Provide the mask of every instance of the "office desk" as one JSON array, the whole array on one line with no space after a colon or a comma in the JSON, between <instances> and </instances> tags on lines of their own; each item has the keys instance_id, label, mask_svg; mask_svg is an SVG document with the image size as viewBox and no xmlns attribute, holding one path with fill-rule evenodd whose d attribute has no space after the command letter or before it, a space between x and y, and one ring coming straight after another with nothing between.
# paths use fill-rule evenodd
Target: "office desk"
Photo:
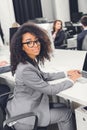
<instances>
[{"instance_id":1,"label":"office desk","mask_svg":"<svg viewBox=\"0 0 87 130\"><path fill-rule=\"evenodd\" d=\"M73 101L82 105L85 105L86 107L87 103L87 83L84 84L83 82L83 84L78 82L76 83L75 83L73 87L63 91L58 94L57 95L66 99L70 99L68 100Z\"/></svg>"},{"instance_id":2,"label":"office desk","mask_svg":"<svg viewBox=\"0 0 87 130\"><path fill-rule=\"evenodd\" d=\"M74 86L70 88L60 92L60 93L57 94L57 96L61 97L70 101L71 103L72 101L82 105L85 105L86 107L87 103L87 83L83 83L77 82L73 85ZM55 80L48 83L53 84L66 80L65 79L68 79L66 78L64 79L59 80Z\"/></svg>"},{"instance_id":3,"label":"office desk","mask_svg":"<svg viewBox=\"0 0 87 130\"><path fill-rule=\"evenodd\" d=\"M76 27L78 26L81 27L83 25L80 23L73 23L73 26L77 26Z\"/></svg>"},{"instance_id":4,"label":"office desk","mask_svg":"<svg viewBox=\"0 0 87 130\"><path fill-rule=\"evenodd\" d=\"M84 60L86 52L84 51L68 50L62 50L58 49L56 50L55 50L52 57L50 62L48 61L45 62L44 66L40 66L41 69L45 72L51 72L66 71L72 69L77 69L81 70L83 65ZM57 95L66 99L68 99L75 102L79 103L83 105L87 105L87 84L75 83L73 87L69 89L63 91L58 94ZM2 77L10 81L14 82L14 77L12 77L11 72L6 73L0 74L0 77ZM6 48L6 53L5 52L2 51L1 53L0 51L0 59L4 58L4 61L6 58L9 62L9 53L9 52ZM65 79L62 79L62 80L58 80L50 82L50 83L54 83L59 82L63 80ZM3 54L1 57L1 55L2 53L3 52L4 53L4 56ZM8 54L8 55L6 55L5 54L7 54Z\"/></svg>"},{"instance_id":5,"label":"office desk","mask_svg":"<svg viewBox=\"0 0 87 130\"><path fill-rule=\"evenodd\" d=\"M48 61L45 62L44 66L41 66L41 70L42 69L45 71L51 72L58 71L62 71L60 70L65 71L71 69L80 69L81 71L83 64L84 60L86 52L87 51L81 51L73 50L69 50L55 49L55 50L52 57L51 56L51 61L50 62Z\"/></svg>"},{"instance_id":6,"label":"office desk","mask_svg":"<svg viewBox=\"0 0 87 130\"><path fill-rule=\"evenodd\" d=\"M7 73L0 74L0 83L5 83L11 87L13 87L15 83L14 78L11 73L12 72L5 72ZM1 47L0 50L0 61L7 61L9 65L10 61L10 55L9 46L5 45Z\"/></svg>"},{"instance_id":7,"label":"office desk","mask_svg":"<svg viewBox=\"0 0 87 130\"><path fill-rule=\"evenodd\" d=\"M7 45L2 45L4 46L0 47L0 61L4 61L4 60L8 62L9 64L10 56L9 46Z\"/></svg>"},{"instance_id":8,"label":"office desk","mask_svg":"<svg viewBox=\"0 0 87 130\"><path fill-rule=\"evenodd\" d=\"M55 55L52 60L51 63L48 63L46 62L44 71L51 72L63 70L66 71L70 69L77 69L81 70L83 65L84 60L86 52L71 50L57 50L56 52L55 50ZM87 84L83 84L78 82L76 82L73 87L70 88L61 92L58 94L57 95L66 99L70 99L68 100L73 101L82 105L87 105ZM55 83L65 80L66 79L60 79L62 80L57 80L49 82L52 83L50 84Z\"/></svg>"}]
</instances>

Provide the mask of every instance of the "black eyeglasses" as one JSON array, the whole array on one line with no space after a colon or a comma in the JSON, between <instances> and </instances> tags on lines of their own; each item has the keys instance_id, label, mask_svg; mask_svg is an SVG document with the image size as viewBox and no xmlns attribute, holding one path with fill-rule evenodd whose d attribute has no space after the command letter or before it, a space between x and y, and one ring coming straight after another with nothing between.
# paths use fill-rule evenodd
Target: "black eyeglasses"
<instances>
[{"instance_id":1,"label":"black eyeglasses","mask_svg":"<svg viewBox=\"0 0 87 130\"><path fill-rule=\"evenodd\" d=\"M30 41L22 43L23 44L27 44L27 46L31 48L34 47L35 44L37 44L37 46L40 46L40 44L39 40L34 40L36 41Z\"/></svg>"}]
</instances>

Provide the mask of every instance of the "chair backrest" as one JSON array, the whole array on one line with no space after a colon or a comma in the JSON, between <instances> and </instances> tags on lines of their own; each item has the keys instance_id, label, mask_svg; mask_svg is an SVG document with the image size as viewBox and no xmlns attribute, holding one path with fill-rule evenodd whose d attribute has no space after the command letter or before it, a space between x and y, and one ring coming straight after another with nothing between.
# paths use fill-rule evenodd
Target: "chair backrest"
<instances>
[{"instance_id":1,"label":"chair backrest","mask_svg":"<svg viewBox=\"0 0 87 130\"><path fill-rule=\"evenodd\" d=\"M72 22L71 21L67 21L66 23L65 21L65 27L72 26L73 26Z\"/></svg>"},{"instance_id":2,"label":"chair backrest","mask_svg":"<svg viewBox=\"0 0 87 130\"><path fill-rule=\"evenodd\" d=\"M34 126L33 130L45 130L48 128L46 127L38 127L38 119L37 115L33 112L24 113L19 115L13 116L15 117L9 117L7 120L6 117L6 111L7 113L6 108L7 101L12 99L13 97L14 96L12 91L10 91L10 89L7 85L3 85L1 86L0 84L1 89L0 87L0 130L16 130L14 127L14 123L12 122L16 122L18 120L29 117L34 117L35 118L34 122Z\"/></svg>"},{"instance_id":3,"label":"chair backrest","mask_svg":"<svg viewBox=\"0 0 87 130\"><path fill-rule=\"evenodd\" d=\"M2 130L3 126L3 121L5 120L5 116L3 112L1 105L0 108L0 130Z\"/></svg>"},{"instance_id":4,"label":"chair backrest","mask_svg":"<svg viewBox=\"0 0 87 130\"><path fill-rule=\"evenodd\" d=\"M15 130L15 128L10 127L7 125L2 130ZM1 130L1 129L0 129Z\"/></svg>"},{"instance_id":5,"label":"chair backrest","mask_svg":"<svg viewBox=\"0 0 87 130\"><path fill-rule=\"evenodd\" d=\"M25 113L12 117L9 117L7 120L6 117L6 111L7 113L6 108L7 101L12 99L13 97L14 96L12 91L9 90L11 89L7 86L5 85L1 85L3 86L0 86L1 87L5 88L0 90L2 90L0 93L0 130L16 130L14 127L13 122L17 122L15 121L19 120L23 118L32 117L32 115L35 119L34 127L33 130L37 130L38 128L38 119L37 115L33 112ZM9 125L10 123L10 127ZM40 130L42 130L41 128Z\"/></svg>"},{"instance_id":6,"label":"chair backrest","mask_svg":"<svg viewBox=\"0 0 87 130\"><path fill-rule=\"evenodd\" d=\"M11 92L9 86L8 86L4 84L0 84L0 130L3 130L3 121L5 120L6 114L5 110L7 102L9 95Z\"/></svg>"},{"instance_id":7,"label":"chair backrest","mask_svg":"<svg viewBox=\"0 0 87 130\"><path fill-rule=\"evenodd\" d=\"M76 28L74 27L72 22L71 21L67 21L66 23L65 21L65 26L69 32L73 35L77 34L76 33Z\"/></svg>"},{"instance_id":8,"label":"chair backrest","mask_svg":"<svg viewBox=\"0 0 87 130\"><path fill-rule=\"evenodd\" d=\"M87 34L83 40L82 46L82 50L83 50L87 51Z\"/></svg>"}]
</instances>

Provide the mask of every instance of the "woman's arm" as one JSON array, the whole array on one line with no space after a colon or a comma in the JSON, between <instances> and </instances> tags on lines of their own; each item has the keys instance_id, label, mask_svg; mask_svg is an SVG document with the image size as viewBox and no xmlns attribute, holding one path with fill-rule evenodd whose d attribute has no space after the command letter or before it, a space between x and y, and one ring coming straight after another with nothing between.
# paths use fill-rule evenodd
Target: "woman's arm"
<instances>
[{"instance_id":1,"label":"woman's arm","mask_svg":"<svg viewBox=\"0 0 87 130\"><path fill-rule=\"evenodd\" d=\"M40 92L43 93L50 95L55 95L61 91L66 89L72 87L73 83L72 81L68 80L66 80L62 82L55 84L50 84L46 81L43 79L43 77L36 72L31 70L32 69L26 69L23 71L23 75L22 78L23 76L23 81L25 85L30 87L35 90Z\"/></svg>"},{"instance_id":2,"label":"woman's arm","mask_svg":"<svg viewBox=\"0 0 87 130\"><path fill-rule=\"evenodd\" d=\"M46 81L50 81L58 79L65 78L66 76L64 72L60 72L52 73L46 73L41 71L41 74Z\"/></svg>"}]
</instances>

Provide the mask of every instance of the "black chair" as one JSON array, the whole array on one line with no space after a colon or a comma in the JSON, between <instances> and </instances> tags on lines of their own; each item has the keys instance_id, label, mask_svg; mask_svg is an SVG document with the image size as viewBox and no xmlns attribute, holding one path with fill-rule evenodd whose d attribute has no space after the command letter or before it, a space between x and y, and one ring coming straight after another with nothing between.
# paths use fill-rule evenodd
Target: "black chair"
<instances>
[{"instance_id":1,"label":"black chair","mask_svg":"<svg viewBox=\"0 0 87 130\"><path fill-rule=\"evenodd\" d=\"M6 107L9 94L11 94L10 88L6 85L2 85L2 87L3 89L0 88L1 89L0 94L0 130L3 130L3 121L4 121L6 117L6 113L5 109ZM0 86L1 88L1 84ZM3 92L3 90L4 90L4 91ZM2 93L1 94L1 92L2 92Z\"/></svg>"},{"instance_id":2,"label":"black chair","mask_svg":"<svg viewBox=\"0 0 87 130\"><path fill-rule=\"evenodd\" d=\"M3 130L15 130L14 126L9 126L10 123L15 124L12 122L14 122L20 119L29 117L34 116L35 117L35 121L33 130L47 130L49 126L43 127L39 127L38 124L38 119L37 115L33 112L28 112L30 113L26 113L12 117L8 119L3 122ZM51 108L57 109L58 108L65 107L65 104L61 103L50 103L50 108L53 109Z\"/></svg>"},{"instance_id":3,"label":"black chair","mask_svg":"<svg viewBox=\"0 0 87 130\"><path fill-rule=\"evenodd\" d=\"M77 34L76 33L76 31L75 27L74 27L72 22L71 21L67 21L66 23L65 21L65 27L66 27L69 34L73 37L73 35Z\"/></svg>"},{"instance_id":4,"label":"black chair","mask_svg":"<svg viewBox=\"0 0 87 130\"><path fill-rule=\"evenodd\" d=\"M38 119L37 115L34 114L36 113L30 112L28 113L26 113L12 117L8 119L3 122L3 130L15 130L14 126L13 125L9 126L9 124L11 124L20 119L21 119L33 116L35 117L35 121L33 130L37 130L38 123Z\"/></svg>"},{"instance_id":5,"label":"black chair","mask_svg":"<svg viewBox=\"0 0 87 130\"><path fill-rule=\"evenodd\" d=\"M48 130L46 129L50 126L43 127L39 127L38 124L38 119L37 115L33 112L25 113L12 117L8 117L10 118L6 119L6 108L4 107L3 109L0 105L0 119L1 117L0 122L1 120L0 124L1 122L0 126L1 126L0 130L17 130L14 128L14 124L13 126L14 122L15 122L20 119L29 117L33 117L31 116L35 117L35 120L33 130ZM53 109L51 108L57 109L63 107L65 107L65 104L61 103L50 103L50 108ZM13 97L13 92L10 91L10 92L2 94L1 96L0 94L0 98L4 97L5 96L9 97L8 98L8 100L12 99ZM7 96L9 95L10 95L12 96Z\"/></svg>"}]
</instances>

